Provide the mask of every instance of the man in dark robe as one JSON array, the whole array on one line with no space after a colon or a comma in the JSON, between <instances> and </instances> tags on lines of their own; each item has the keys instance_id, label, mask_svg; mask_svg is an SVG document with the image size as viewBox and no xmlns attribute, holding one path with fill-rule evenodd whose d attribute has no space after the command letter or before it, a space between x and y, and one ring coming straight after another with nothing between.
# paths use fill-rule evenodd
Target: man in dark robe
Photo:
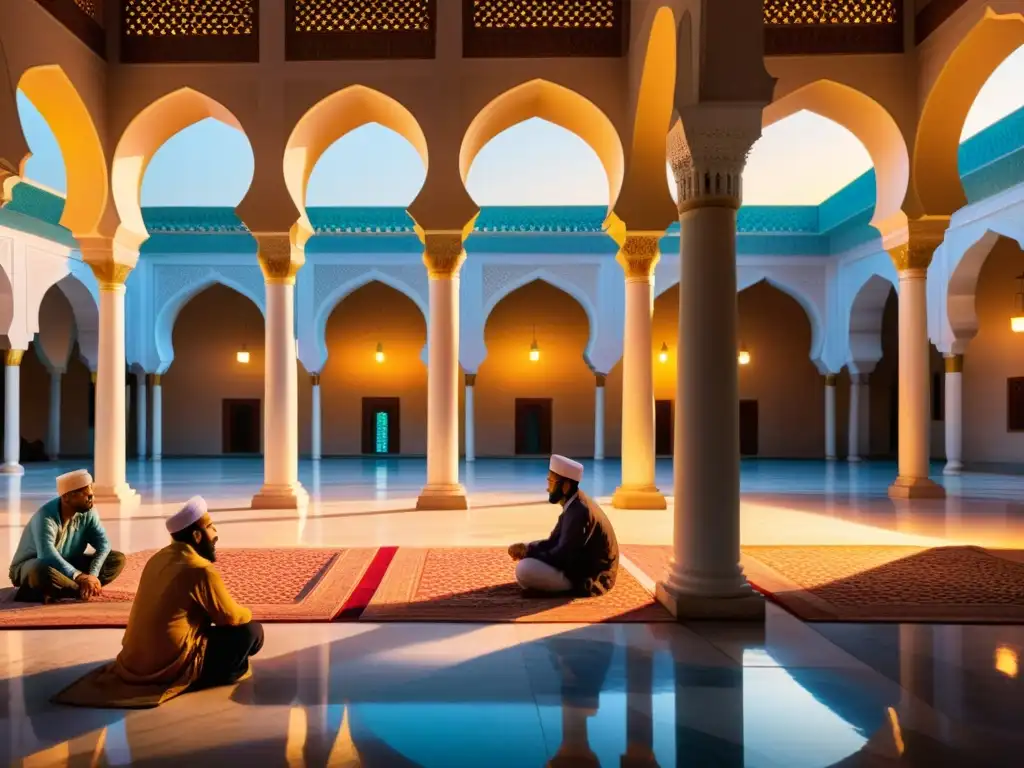
<instances>
[{"instance_id":1,"label":"man in dark robe","mask_svg":"<svg viewBox=\"0 0 1024 768\"><path fill-rule=\"evenodd\" d=\"M583 475L583 465L559 455L553 455L549 463L548 484L549 503L561 505L563 510L548 539L527 544L519 543L509 547L509 555L517 561L516 578L520 586L527 592L564 593L580 596L599 596L613 588L617 576L619 553L616 536L609 520L599 506L578 489Z\"/></svg>"}]
</instances>

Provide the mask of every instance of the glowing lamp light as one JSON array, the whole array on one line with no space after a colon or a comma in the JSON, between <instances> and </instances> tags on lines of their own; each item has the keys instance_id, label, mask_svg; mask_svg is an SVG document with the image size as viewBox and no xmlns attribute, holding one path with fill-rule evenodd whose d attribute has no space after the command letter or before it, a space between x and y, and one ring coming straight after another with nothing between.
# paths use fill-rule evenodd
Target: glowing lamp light
<instances>
[{"instance_id":1,"label":"glowing lamp light","mask_svg":"<svg viewBox=\"0 0 1024 768\"><path fill-rule=\"evenodd\" d=\"M1014 298L1014 312L1010 319L1011 329L1013 333L1024 333L1024 273L1016 277L1019 282L1018 286L1018 290Z\"/></svg>"},{"instance_id":2,"label":"glowing lamp light","mask_svg":"<svg viewBox=\"0 0 1024 768\"><path fill-rule=\"evenodd\" d=\"M250 361L250 354L244 344L241 348L236 354L236 359L238 363L244 364L248 364Z\"/></svg>"},{"instance_id":3,"label":"glowing lamp light","mask_svg":"<svg viewBox=\"0 0 1024 768\"><path fill-rule=\"evenodd\" d=\"M383 363L385 359L385 355L383 349L382 343L378 343L375 354L375 359L378 364Z\"/></svg>"},{"instance_id":4,"label":"glowing lamp light","mask_svg":"<svg viewBox=\"0 0 1024 768\"><path fill-rule=\"evenodd\" d=\"M668 358L668 349L667 342L663 342L659 355L659 362L663 364L667 362Z\"/></svg>"},{"instance_id":5,"label":"glowing lamp light","mask_svg":"<svg viewBox=\"0 0 1024 768\"><path fill-rule=\"evenodd\" d=\"M748 365L751 360L751 356L749 352L745 349L741 349L738 354L738 361L739 365Z\"/></svg>"},{"instance_id":6,"label":"glowing lamp light","mask_svg":"<svg viewBox=\"0 0 1024 768\"><path fill-rule=\"evenodd\" d=\"M1010 646L1001 645L995 651L995 669L1006 676L1015 679L1018 675L1018 655L1016 650Z\"/></svg>"},{"instance_id":7,"label":"glowing lamp light","mask_svg":"<svg viewBox=\"0 0 1024 768\"><path fill-rule=\"evenodd\" d=\"M529 355L529 359L531 362L535 362L539 361L540 355L539 349L536 338L535 328L534 326L533 339L530 348Z\"/></svg>"}]
</instances>

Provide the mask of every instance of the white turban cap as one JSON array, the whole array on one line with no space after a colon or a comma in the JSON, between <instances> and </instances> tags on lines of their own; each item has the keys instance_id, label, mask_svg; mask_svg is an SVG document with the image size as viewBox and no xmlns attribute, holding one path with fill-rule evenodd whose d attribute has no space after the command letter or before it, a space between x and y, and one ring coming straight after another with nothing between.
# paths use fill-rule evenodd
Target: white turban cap
<instances>
[{"instance_id":1,"label":"white turban cap","mask_svg":"<svg viewBox=\"0 0 1024 768\"><path fill-rule=\"evenodd\" d=\"M83 488L93 483L93 478L87 470L81 469L59 475L56 479L57 492L60 496Z\"/></svg>"},{"instance_id":2,"label":"white turban cap","mask_svg":"<svg viewBox=\"0 0 1024 768\"><path fill-rule=\"evenodd\" d=\"M201 496L195 496L188 500L180 510L166 520L166 527L169 533L174 534L187 528L202 518L208 511L206 500Z\"/></svg>"},{"instance_id":3,"label":"white turban cap","mask_svg":"<svg viewBox=\"0 0 1024 768\"><path fill-rule=\"evenodd\" d=\"M560 455L552 455L550 461L549 470L562 477L579 482L582 480L584 467L579 463Z\"/></svg>"}]
</instances>

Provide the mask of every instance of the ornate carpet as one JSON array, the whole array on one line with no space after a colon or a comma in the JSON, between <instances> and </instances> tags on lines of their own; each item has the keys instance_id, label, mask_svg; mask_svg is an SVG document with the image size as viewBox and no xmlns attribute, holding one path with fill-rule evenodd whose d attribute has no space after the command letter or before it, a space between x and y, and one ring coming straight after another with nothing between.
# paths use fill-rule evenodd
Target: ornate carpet
<instances>
[{"instance_id":1,"label":"ornate carpet","mask_svg":"<svg viewBox=\"0 0 1024 768\"><path fill-rule=\"evenodd\" d=\"M838 546L743 546L741 561L751 585L805 621L976 623L1024 623L1024 563L1019 553L968 547ZM661 579L670 565L672 547L663 546L624 545L622 554L652 579Z\"/></svg>"},{"instance_id":2,"label":"ornate carpet","mask_svg":"<svg viewBox=\"0 0 1024 768\"><path fill-rule=\"evenodd\" d=\"M251 609L255 620L270 622L324 622L333 620L366 590L366 576L374 571L371 566L377 559L377 549L282 549L227 549L219 551L215 566L235 600ZM68 601L47 605L14 602L15 589L10 588L0 591L0 628L89 627L125 627L144 566L156 549L129 554L125 568L119 578L105 588L100 596L88 602Z\"/></svg>"},{"instance_id":3,"label":"ornate carpet","mask_svg":"<svg viewBox=\"0 0 1024 768\"><path fill-rule=\"evenodd\" d=\"M382 582L360 617L365 621L510 622L589 623L612 622L651 622L672 621L671 616L626 568L620 567L616 585L608 594L596 598L546 597L524 597L514 578L515 563L510 559L505 548L448 548L434 549L402 547L398 549Z\"/></svg>"}]
</instances>

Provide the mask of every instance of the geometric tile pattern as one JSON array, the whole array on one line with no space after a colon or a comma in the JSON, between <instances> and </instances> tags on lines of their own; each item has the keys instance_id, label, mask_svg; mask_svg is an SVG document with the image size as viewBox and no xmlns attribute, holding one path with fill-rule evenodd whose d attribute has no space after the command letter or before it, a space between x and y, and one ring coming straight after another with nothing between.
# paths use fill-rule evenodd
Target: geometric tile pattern
<instances>
[{"instance_id":1,"label":"geometric tile pattern","mask_svg":"<svg viewBox=\"0 0 1024 768\"><path fill-rule=\"evenodd\" d=\"M254 0L191 0L187 3L176 0L125 0L123 15L123 35L137 37L161 37L170 36L191 37L252 35L254 30L255 6Z\"/></svg>"},{"instance_id":2,"label":"geometric tile pattern","mask_svg":"<svg viewBox=\"0 0 1024 768\"><path fill-rule=\"evenodd\" d=\"M617 3L613 0L473 0L473 24L477 28L516 29L554 28L567 29L610 29L616 26L615 10Z\"/></svg>"},{"instance_id":3,"label":"geometric tile pattern","mask_svg":"<svg viewBox=\"0 0 1024 768\"><path fill-rule=\"evenodd\" d=\"M895 24L897 20L897 0L764 0L764 24L769 25L862 25Z\"/></svg>"},{"instance_id":4,"label":"geometric tile pattern","mask_svg":"<svg viewBox=\"0 0 1024 768\"><path fill-rule=\"evenodd\" d=\"M309 33L338 32L425 31L430 29L431 21L428 0L293 0L295 31Z\"/></svg>"}]
</instances>

